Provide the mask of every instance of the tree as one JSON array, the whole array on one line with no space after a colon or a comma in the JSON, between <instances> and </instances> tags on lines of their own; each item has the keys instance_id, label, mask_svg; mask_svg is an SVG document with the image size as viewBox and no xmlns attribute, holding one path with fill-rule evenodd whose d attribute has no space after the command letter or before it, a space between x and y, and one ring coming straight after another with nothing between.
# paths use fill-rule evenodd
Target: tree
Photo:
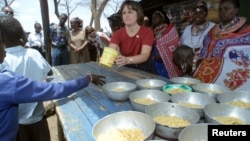
<instances>
[{"instance_id":1,"label":"tree","mask_svg":"<svg viewBox=\"0 0 250 141\"><path fill-rule=\"evenodd\" d=\"M107 18L111 15L118 12L121 4L123 2L120 0L111 0L107 5L113 12L110 13L110 11L108 15L105 11L103 13L106 18Z\"/></svg>"},{"instance_id":2,"label":"tree","mask_svg":"<svg viewBox=\"0 0 250 141\"><path fill-rule=\"evenodd\" d=\"M2 2L0 3L5 3L2 5L7 6L11 6L11 4L16 0L5 0Z\"/></svg>"},{"instance_id":3,"label":"tree","mask_svg":"<svg viewBox=\"0 0 250 141\"><path fill-rule=\"evenodd\" d=\"M104 0L100 2L102 3L98 4L97 0L91 0L91 7L90 7L92 15L92 18L94 22L94 26L96 30L100 30L101 29L101 25L100 22L101 16L103 12L105 7L109 1L110 0Z\"/></svg>"},{"instance_id":4,"label":"tree","mask_svg":"<svg viewBox=\"0 0 250 141\"><path fill-rule=\"evenodd\" d=\"M55 14L58 18L58 20L60 15L59 12L59 7L62 6L64 11L65 10L66 10L69 18L70 16L70 14L79 6L85 6L90 8L91 13L91 17L92 17L89 24L91 27L94 23L94 28L100 31L101 25L100 20L103 13L105 17L111 16L110 15L117 12L119 8L122 1L125 1L123 0L80 0L73 5L75 6L72 6L72 2L73 0L64 0L64 2L60 2L63 0L54 0ZM109 15L103 12L106 6L110 6L108 7L111 8L113 12L112 11ZM75 0L74 0L74 2L77 1Z\"/></svg>"}]
</instances>

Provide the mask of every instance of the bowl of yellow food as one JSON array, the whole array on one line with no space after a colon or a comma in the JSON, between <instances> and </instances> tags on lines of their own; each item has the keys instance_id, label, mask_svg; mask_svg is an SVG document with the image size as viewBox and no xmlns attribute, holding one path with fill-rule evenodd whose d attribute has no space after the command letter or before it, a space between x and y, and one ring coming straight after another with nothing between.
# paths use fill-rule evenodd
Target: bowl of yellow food
<instances>
[{"instance_id":1,"label":"bowl of yellow food","mask_svg":"<svg viewBox=\"0 0 250 141\"><path fill-rule=\"evenodd\" d=\"M113 100L120 101L128 100L129 94L136 90L137 90L137 85L133 83L127 82L109 82L111 83L107 83L102 86L103 89L105 94L108 98Z\"/></svg>"},{"instance_id":2,"label":"bowl of yellow food","mask_svg":"<svg viewBox=\"0 0 250 141\"><path fill-rule=\"evenodd\" d=\"M172 79L171 77L169 81L172 83L177 84L189 85L190 86L194 84L201 83L201 81L197 79L189 77L173 77Z\"/></svg>"},{"instance_id":3,"label":"bowl of yellow food","mask_svg":"<svg viewBox=\"0 0 250 141\"><path fill-rule=\"evenodd\" d=\"M223 94L227 92L231 92L232 91L228 88L222 85L210 83L200 83L192 85L193 90L196 92L204 93L207 94L212 97L217 101L217 96L221 94Z\"/></svg>"},{"instance_id":4,"label":"bowl of yellow food","mask_svg":"<svg viewBox=\"0 0 250 141\"><path fill-rule=\"evenodd\" d=\"M172 95L170 100L173 102L185 107L190 108L197 111L202 119L204 116L204 109L205 105L212 103L216 103L216 101L211 97L205 94L200 93L196 92L185 92L187 93L182 93L174 95Z\"/></svg>"},{"instance_id":5,"label":"bowl of yellow food","mask_svg":"<svg viewBox=\"0 0 250 141\"><path fill-rule=\"evenodd\" d=\"M156 123L156 129L155 131L158 136L165 138L169 140L176 140L181 130L186 127L196 123L200 120L200 117L198 113L194 110L179 105L175 103L165 102L160 102L158 103L152 104L145 107L145 113L152 117L153 119Z\"/></svg>"},{"instance_id":6,"label":"bowl of yellow food","mask_svg":"<svg viewBox=\"0 0 250 141\"><path fill-rule=\"evenodd\" d=\"M140 90L132 92L129 96L130 102L133 109L137 111L144 112L145 112L145 107L148 105L153 104L159 102L166 102L170 100L170 96L162 91L159 90L147 89L143 90Z\"/></svg>"},{"instance_id":7,"label":"bowl of yellow food","mask_svg":"<svg viewBox=\"0 0 250 141\"><path fill-rule=\"evenodd\" d=\"M192 92L192 88L190 86L181 84L167 84L169 85L165 85L162 89L163 91L171 95L182 93L187 92Z\"/></svg>"},{"instance_id":8,"label":"bowl of yellow food","mask_svg":"<svg viewBox=\"0 0 250 141\"><path fill-rule=\"evenodd\" d=\"M195 124L185 127L180 133L178 137L178 141L208 141L208 125L210 124L206 123L198 123L200 124Z\"/></svg>"},{"instance_id":9,"label":"bowl of yellow food","mask_svg":"<svg viewBox=\"0 0 250 141\"><path fill-rule=\"evenodd\" d=\"M168 82L158 79L140 79L135 82L139 89L151 89L162 90L162 87L166 85L167 83Z\"/></svg>"},{"instance_id":10,"label":"bowl of yellow food","mask_svg":"<svg viewBox=\"0 0 250 141\"><path fill-rule=\"evenodd\" d=\"M213 103L211 104L207 104L204 109L204 114L205 120L208 124L209 123L224 125L245 125L250 124L250 110L245 109L233 106L227 104L219 103Z\"/></svg>"},{"instance_id":11,"label":"bowl of yellow food","mask_svg":"<svg viewBox=\"0 0 250 141\"><path fill-rule=\"evenodd\" d=\"M231 93L226 93L222 95L218 95L217 99L219 103L230 104L228 105L235 106L243 108L248 109L250 110L250 93L248 92L229 92Z\"/></svg>"},{"instance_id":12,"label":"bowl of yellow food","mask_svg":"<svg viewBox=\"0 0 250 141\"><path fill-rule=\"evenodd\" d=\"M122 111L124 112L119 112L111 114L102 118L93 126L92 133L93 136L96 141L141 141L148 140L152 139L154 134L155 128L155 123L152 118L144 113L136 111Z\"/></svg>"}]
</instances>

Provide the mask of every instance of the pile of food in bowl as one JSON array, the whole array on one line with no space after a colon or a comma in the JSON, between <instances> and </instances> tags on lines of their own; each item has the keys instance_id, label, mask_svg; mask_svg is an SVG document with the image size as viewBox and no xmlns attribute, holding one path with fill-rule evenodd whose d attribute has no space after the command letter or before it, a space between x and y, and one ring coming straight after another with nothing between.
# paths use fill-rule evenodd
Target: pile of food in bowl
<instances>
[{"instance_id":1,"label":"pile of food in bowl","mask_svg":"<svg viewBox=\"0 0 250 141\"><path fill-rule=\"evenodd\" d=\"M197 123L200 119L200 118L199 114L195 111L191 109L184 107L174 103L166 102L161 102L153 104L152 104L146 107L145 109L145 113L152 117L156 123L156 134L160 136L161 137L172 140L176 140L178 137L178 135L182 129L192 124L193 124Z\"/></svg>"},{"instance_id":2,"label":"pile of food in bowl","mask_svg":"<svg viewBox=\"0 0 250 141\"><path fill-rule=\"evenodd\" d=\"M150 89L146 89L144 90L140 90L132 92L129 96L130 102L133 109L137 111L144 112L145 112L145 108L148 104L149 105L159 102L166 102L170 100L170 96L163 92L164 91Z\"/></svg>"},{"instance_id":3,"label":"pile of food in bowl","mask_svg":"<svg viewBox=\"0 0 250 141\"><path fill-rule=\"evenodd\" d=\"M107 83L102 86L107 97L113 100L121 101L128 100L129 94L137 89L137 85L133 84L135 83L125 82L109 82L111 83Z\"/></svg>"},{"instance_id":4,"label":"pile of food in bowl","mask_svg":"<svg viewBox=\"0 0 250 141\"><path fill-rule=\"evenodd\" d=\"M153 134L155 130L155 123L150 116L147 115L141 112L133 111L122 111L124 112L120 112L114 113L105 117L101 119L95 124L93 128L92 133L93 136L96 141L142 141L146 140L151 139L153 138Z\"/></svg>"}]
</instances>

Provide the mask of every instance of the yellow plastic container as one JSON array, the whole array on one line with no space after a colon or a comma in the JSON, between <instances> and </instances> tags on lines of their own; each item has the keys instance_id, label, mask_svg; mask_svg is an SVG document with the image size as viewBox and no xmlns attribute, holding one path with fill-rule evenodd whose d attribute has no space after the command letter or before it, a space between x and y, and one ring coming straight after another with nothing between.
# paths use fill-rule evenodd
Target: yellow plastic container
<instances>
[{"instance_id":1,"label":"yellow plastic container","mask_svg":"<svg viewBox=\"0 0 250 141\"><path fill-rule=\"evenodd\" d=\"M117 56L118 56L118 52L114 49L109 47L104 47L104 50L100 59L100 64L111 68L113 65Z\"/></svg>"}]
</instances>

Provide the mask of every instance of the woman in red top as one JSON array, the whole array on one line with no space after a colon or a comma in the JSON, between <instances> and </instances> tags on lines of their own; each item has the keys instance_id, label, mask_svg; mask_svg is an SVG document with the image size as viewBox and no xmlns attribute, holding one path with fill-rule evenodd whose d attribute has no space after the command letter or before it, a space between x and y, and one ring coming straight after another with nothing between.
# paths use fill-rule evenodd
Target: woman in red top
<instances>
[{"instance_id":1,"label":"woman in red top","mask_svg":"<svg viewBox=\"0 0 250 141\"><path fill-rule=\"evenodd\" d=\"M124 65L152 73L156 74L156 73L152 60L148 59L151 57L149 57L151 53L152 47L154 40L154 36L153 32L150 28L143 26L144 15L141 7L139 3L134 1L128 0L123 2L120 9L122 15L122 19L125 25L125 26L115 32L114 33L112 37L110 42L109 47L113 48L119 51L120 53L117 58L115 62L117 66L124 66Z\"/></svg>"}]
</instances>

